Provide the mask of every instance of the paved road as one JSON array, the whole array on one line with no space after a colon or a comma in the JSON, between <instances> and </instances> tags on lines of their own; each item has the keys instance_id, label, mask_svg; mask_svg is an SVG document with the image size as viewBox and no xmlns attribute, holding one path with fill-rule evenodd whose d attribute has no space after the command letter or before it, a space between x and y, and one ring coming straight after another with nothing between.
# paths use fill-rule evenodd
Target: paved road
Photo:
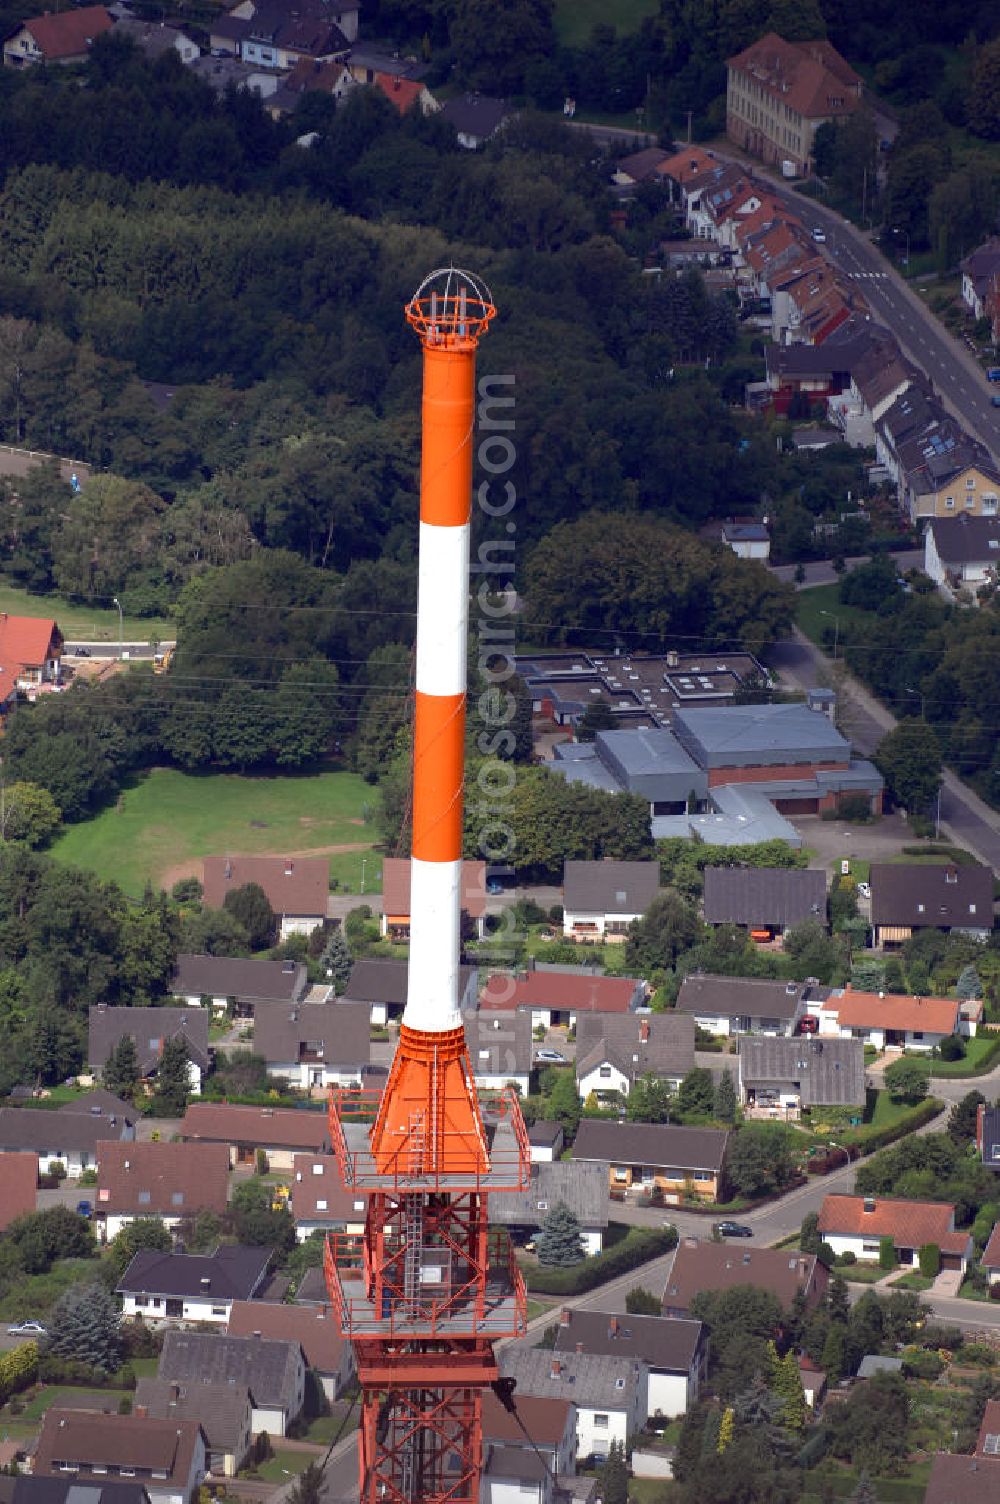
<instances>
[{"instance_id":1,"label":"paved road","mask_svg":"<svg viewBox=\"0 0 1000 1504\"><path fill-rule=\"evenodd\" d=\"M991 810L949 770L944 770L940 804L940 819L943 832L957 842L968 847L996 871L1000 871L1000 814ZM865 755L871 755L886 732L896 724L896 718L855 679L845 673L843 684L850 702L845 729L855 747ZM803 689L831 681L835 671L833 662L796 628L793 639L777 645L771 655L772 666L794 684Z\"/></svg>"},{"instance_id":2,"label":"paved road","mask_svg":"<svg viewBox=\"0 0 1000 1504\"><path fill-rule=\"evenodd\" d=\"M172 642L159 643L155 649L149 641L126 641L119 646L117 640L99 639L80 639L64 642L64 652L67 658L76 657L78 648L86 650L78 656L100 660L115 660L127 654L129 660L150 659L156 654L176 645Z\"/></svg>"},{"instance_id":3,"label":"paved road","mask_svg":"<svg viewBox=\"0 0 1000 1504\"><path fill-rule=\"evenodd\" d=\"M795 584L797 589L836 582L840 577L829 560L821 560L803 563L805 578L802 582L795 581L796 564L770 565L770 572L782 581ZM923 550L915 549L892 554L898 569L902 574L914 567L923 569L924 557ZM869 560L870 554L845 559L847 573Z\"/></svg>"},{"instance_id":4,"label":"paved road","mask_svg":"<svg viewBox=\"0 0 1000 1504\"><path fill-rule=\"evenodd\" d=\"M658 144L658 135L638 129L603 126L575 120L568 120L564 122L573 129L588 132L599 145L615 148L619 152L630 150L637 150L647 146L654 146Z\"/></svg>"}]
</instances>

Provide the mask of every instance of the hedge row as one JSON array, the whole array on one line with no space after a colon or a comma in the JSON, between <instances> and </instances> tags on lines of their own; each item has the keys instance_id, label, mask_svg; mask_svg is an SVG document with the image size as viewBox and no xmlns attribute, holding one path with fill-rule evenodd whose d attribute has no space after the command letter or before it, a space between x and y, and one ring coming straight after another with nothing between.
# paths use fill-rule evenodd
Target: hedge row
<instances>
[{"instance_id":1,"label":"hedge row","mask_svg":"<svg viewBox=\"0 0 1000 1504\"><path fill-rule=\"evenodd\" d=\"M581 1294L626 1273L640 1265L664 1254L676 1246L678 1235L673 1225L657 1229L632 1228L623 1240L607 1251L569 1267L532 1266L523 1270L529 1291L542 1294L563 1295Z\"/></svg>"},{"instance_id":2,"label":"hedge row","mask_svg":"<svg viewBox=\"0 0 1000 1504\"><path fill-rule=\"evenodd\" d=\"M34 1383L38 1373L39 1358L37 1344L33 1341L28 1341L0 1355L0 1403L4 1403L14 1395Z\"/></svg>"},{"instance_id":3,"label":"hedge row","mask_svg":"<svg viewBox=\"0 0 1000 1504\"><path fill-rule=\"evenodd\" d=\"M899 1139L908 1135L932 1120L945 1110L945 1104L938 1099L930 1098L921 1103L903 1118L894 1124L879 1128L870 1128L862 1130L854 1141L861 1151L861 1155L868 1155L888 1146Z\"/></svg>"}]
</instances>

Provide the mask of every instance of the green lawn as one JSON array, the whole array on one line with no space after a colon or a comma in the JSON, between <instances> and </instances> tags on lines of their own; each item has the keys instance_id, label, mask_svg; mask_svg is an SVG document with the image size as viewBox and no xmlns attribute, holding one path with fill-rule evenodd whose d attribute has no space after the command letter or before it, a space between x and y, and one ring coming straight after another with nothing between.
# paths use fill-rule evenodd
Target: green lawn
<instances>
[{"instance_id":1,"label":"green lawn","mask_svg":"<svg viewBox=\"0 0 1000 1504\"><path fill-rule=\"evenodd\" d=\"M954 1061L934 1060L930 1061L931 1076L957 1078L970 1077L982 1074L992 1069L997 1055L1000 1051L1000 1038L991 1032L965 1041L966 1053L962 1059Z\"/></svg>"},{"instance_id":2,"label":"green lawn","mask_svg":"<svg viewBox=\"0 0 1000 1504\"><path fill-rule=\"evenodd\" d=\"M931 1467L931 1461L908 1463L902 1476L888 1478L876 1477L871 1480L876 1496L881 1504L922 1504ZM848 1499L857 1486L859 1474L855 1470L840 1467L832 1463L824 1463L806 1474L805 1491L802 1496L802 1504L818 1504L825 1496L823 1486L824 1480L829 1480L829 1492L837 1499Z\"/></svg>"},{"instance_id":3,"label":"green lawn","mask_svg":"<svg viewBox=\"0 0 1000 1504\"><path fill-rule=\"evenodd\" d=\"M48 1273L22 1276L17 1283L0 1301L0 1323L10 1323L32 1319L43 1321L61 1294L72 1285L79 1283L92 1283L98 1280L98 1261L89 1259L75 1258L58 1262ZM83 1191L83 1196L92 1196L92 1192Z\"/></svg>"},{"instance_id":4,"label":"green lawn","mask_svg":"<svg viewBox=\"0 0 1000 1504\"><path fill-rule=\"evenodd\" d=\"M560 42L567 46L577 47L586 45L594 25L611 22L619 36L626 35L637 30L644 19L659 14L659 0L616 0L611 9L601 0L555 0L554 25Z\"/></svg>"},{"instance_id":5,"label":"green lawn","mask_svg":"<svg viewBox=\"0 0 1000 1504\"><path fill-rule=\"evenodd\" d=\"M820 646L825 646L825 634L828 628L832 633L839 626L839 643L864 637L872 620L871 613L845 605L839 600L839 581L831 584L810 587L798 591L796 597L797 624L807 637ZM832 653L832 644L828 651Z\"/></svg>"},{"instance_id":6,"label":"green lawn","mask_svg":"<svg viewBox=\"0 0 1000 1504\"><path fill-rule=\"evenodd\" d=\"M297 1450L287 1451L276 1448L274 1456L265 1463L259 1465L255 1471L261 1480L278 1484L285 1482L288 1478L296 1476L303 1471L312 1461L321 1461L321 1455Z\"/></svg>"},{"instance_id":7,"label":"green lawn","mask_svg":"<svg viewBox=\"0 0 1000 1504\"><path fill-rule=\"evenodd\" d=\"M155 769L125 791L118 804L86 822L68 828L52 848L55 858L117 881L129 895L140 896L147 880L168 888L182 875L200 875L200 858L210 854L325 855L334 859L345 854L344 846L358 846L359 863L376 837L367 815L373 800L372 788L354 773L336 771L301 776L245 777L233 774L190 775L171 769ZM369 866L380 871L382 863L369 857Z\"/></svg>"},{"instance_id":8,"label":"green lawn","mask_svg":"<svg viewBox=\"0 0 1000 1504\"><path fill-rule=\"evenodd\" d=\"M54 618L65 637L95 641L117 641L119 634L119 616L117 608L109 601L106 608L73 603L58 595L35 595L7 583L0 583L0 611L28 617ZM123 614L123 635L125 641L153 641L174 640L175 624L167 619L131 617L128 613L128 601L126 596L122 601Z\"/></svg>"},{"instance_id":9,"label":"green lawn","mask_svg":"<svg viewBox=\"0 0 1000 1504\"><path fill-rule=\"evenodd\" d=\"M848 1282L867 1284L875 1283L886 1275L889 1271L884 1270L877 1264L858 1263L853 1265L841 1264L835 1264L832 1269L832 1273L840 1276Z\"/></svg>"},{"instance_id":10,"label":"green lawn","mask_svg":"<svg viewBox=\"0 0 1000 1504\"><path fill-rule=\"evenodd\" d=\"M890 1288L914 1291L918 1293L922 1293L930 1289L933 1283L933 1279L922 1275L918 1272L912 1271L892 1281Z\"/></svg>"},{"instance_id":11,"label":"green lawn","mask_svg":"<svg viewBox=\"0 0 1000 1504\"><path fill-rule=\"evenodd\" d=\"M22 1412L16 1416L10 1412L9 1404L0 1409L0 1434L15 1439L32 1436L37 1432L39 1423L49 1408L56 1405L79 1409L95 1409L106 1402L111 1412L117 1412L119 1401L126 1396L127 1391L114 1389L103 1390L67 1385L43 1386L25 1402Z\"/></svg>"}]
</instances>

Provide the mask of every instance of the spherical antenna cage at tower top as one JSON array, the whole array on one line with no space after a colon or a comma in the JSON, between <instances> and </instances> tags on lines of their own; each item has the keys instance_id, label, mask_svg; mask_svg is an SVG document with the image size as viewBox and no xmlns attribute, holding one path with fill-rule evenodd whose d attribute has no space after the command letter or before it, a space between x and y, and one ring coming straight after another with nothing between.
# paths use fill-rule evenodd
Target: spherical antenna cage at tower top
<instances>
[{"instance_id":1,"label":"spherical antenna cage at tower top","mask_svg":"<svg viewBox=\"0 0 1000 1504\"><path fill-rule=\"evenodd\" d=\"M435 270L424 279L405 308L407 320L427 344L450 346L476 342L496 315L496 309L489 289L482 280L466 270L451 267Z\"/></svg>"}]
</instances>

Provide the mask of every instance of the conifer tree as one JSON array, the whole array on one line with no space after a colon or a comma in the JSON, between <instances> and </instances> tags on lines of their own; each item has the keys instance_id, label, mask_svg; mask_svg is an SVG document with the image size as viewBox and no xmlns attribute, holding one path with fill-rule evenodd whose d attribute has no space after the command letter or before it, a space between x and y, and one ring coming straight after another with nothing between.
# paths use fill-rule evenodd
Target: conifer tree
<instances>
[{"instance_id":1,"label":"conifer tree","mask_svg":"<svg viewBox=\"0 0 1000 1504\"><path fill-rule=\"evenodd\" d=\"M120 1317L112 1297L105 1286L97 1284L72 1286L60 1297L50 1314L45 1350L56 1356L81 1362L107 1374L118 1368L121 1354Z\"/></svg>"},{"instance_id":2,"label":"conifer tree","mask_svg":"<svg viewBox=\"0 0 1000 1504\"><path fill-rule=\"evenodd\" d=\"M341 926L331 932L321 958L321 965L325 975L333 984L338 995L344 991L350 976L353 964L350 950Z\"/></svg>"},{"instance_id":3,"label":"conifer tree","mask_svg":"<svg viewBox=\"0 0 1000 1504\"><path fill-rule=\"evenodd\" d=\"M726 1068L719 1079L715 1090L714 1109L714 1115L720 1121L731 1125L735 1121L737 1106L737 1098L735 1085L731 1071Z\"/></svg>"},{"instance_id":4,"label":"conifer tree","mask_svg":"<svg viewBox=\"0 0 1000 1504\"><path fill-rule=\"evenodd\" d=\"M106 1089L128 1101L132 1101L139 1076L138 1061L135 1040L131 1035L124 1035L113 1048L104 1066L102 1073L102 1080Z\"/></svg>"},{"instance_id":5,"label":"conifer tree","mask_svg":"<svg viewBox=\"0 0 1000 1504\"><path fill-rule=\"evenodd\" d=\"M580 1262L584 1255L579 1221L564 1201L558 1201L548 1213L537 1241L537 1254L540 1263L553 1266L569 1266Z\"/></svg>"},{"instance_id":6,"label":"conifer tree","mask_svg":"<svg viewBox=\"0 0 1000 1504\"><path fill-rule=\"evenodd\" d=\"M732 1442L734 1434L734 1409L730 1406L724 1410L720 1424L717 1448L719 1455L723 1455Z\"/></svg>"},{"instance_id":7,"label":"conifer tree","mask_svg":"<svg viewBox=\"0 0 1000 1504\"><path fill-rule=\"evenodd\" d=\"M190 1089L190 1079L188 1071L189 1056L187 1044L183 1036L165 1041L157 1072L157 1088L154 1100L154 1109L160 1116L176 1117L184 1114Z\"/></svg>"},{"instance_id":8,"label":"conifer tree","mask_svg":"<svg viewBox=\"0 0 1000 1504\"><path fill-rule=\"evenodd\" d=\"M625 1455L624 1443L618 1441L612 1441L607 1461L597 1470L602 1504L627 1504L628 1494L629 1471Z\"/></svg>"}]
</instances>

